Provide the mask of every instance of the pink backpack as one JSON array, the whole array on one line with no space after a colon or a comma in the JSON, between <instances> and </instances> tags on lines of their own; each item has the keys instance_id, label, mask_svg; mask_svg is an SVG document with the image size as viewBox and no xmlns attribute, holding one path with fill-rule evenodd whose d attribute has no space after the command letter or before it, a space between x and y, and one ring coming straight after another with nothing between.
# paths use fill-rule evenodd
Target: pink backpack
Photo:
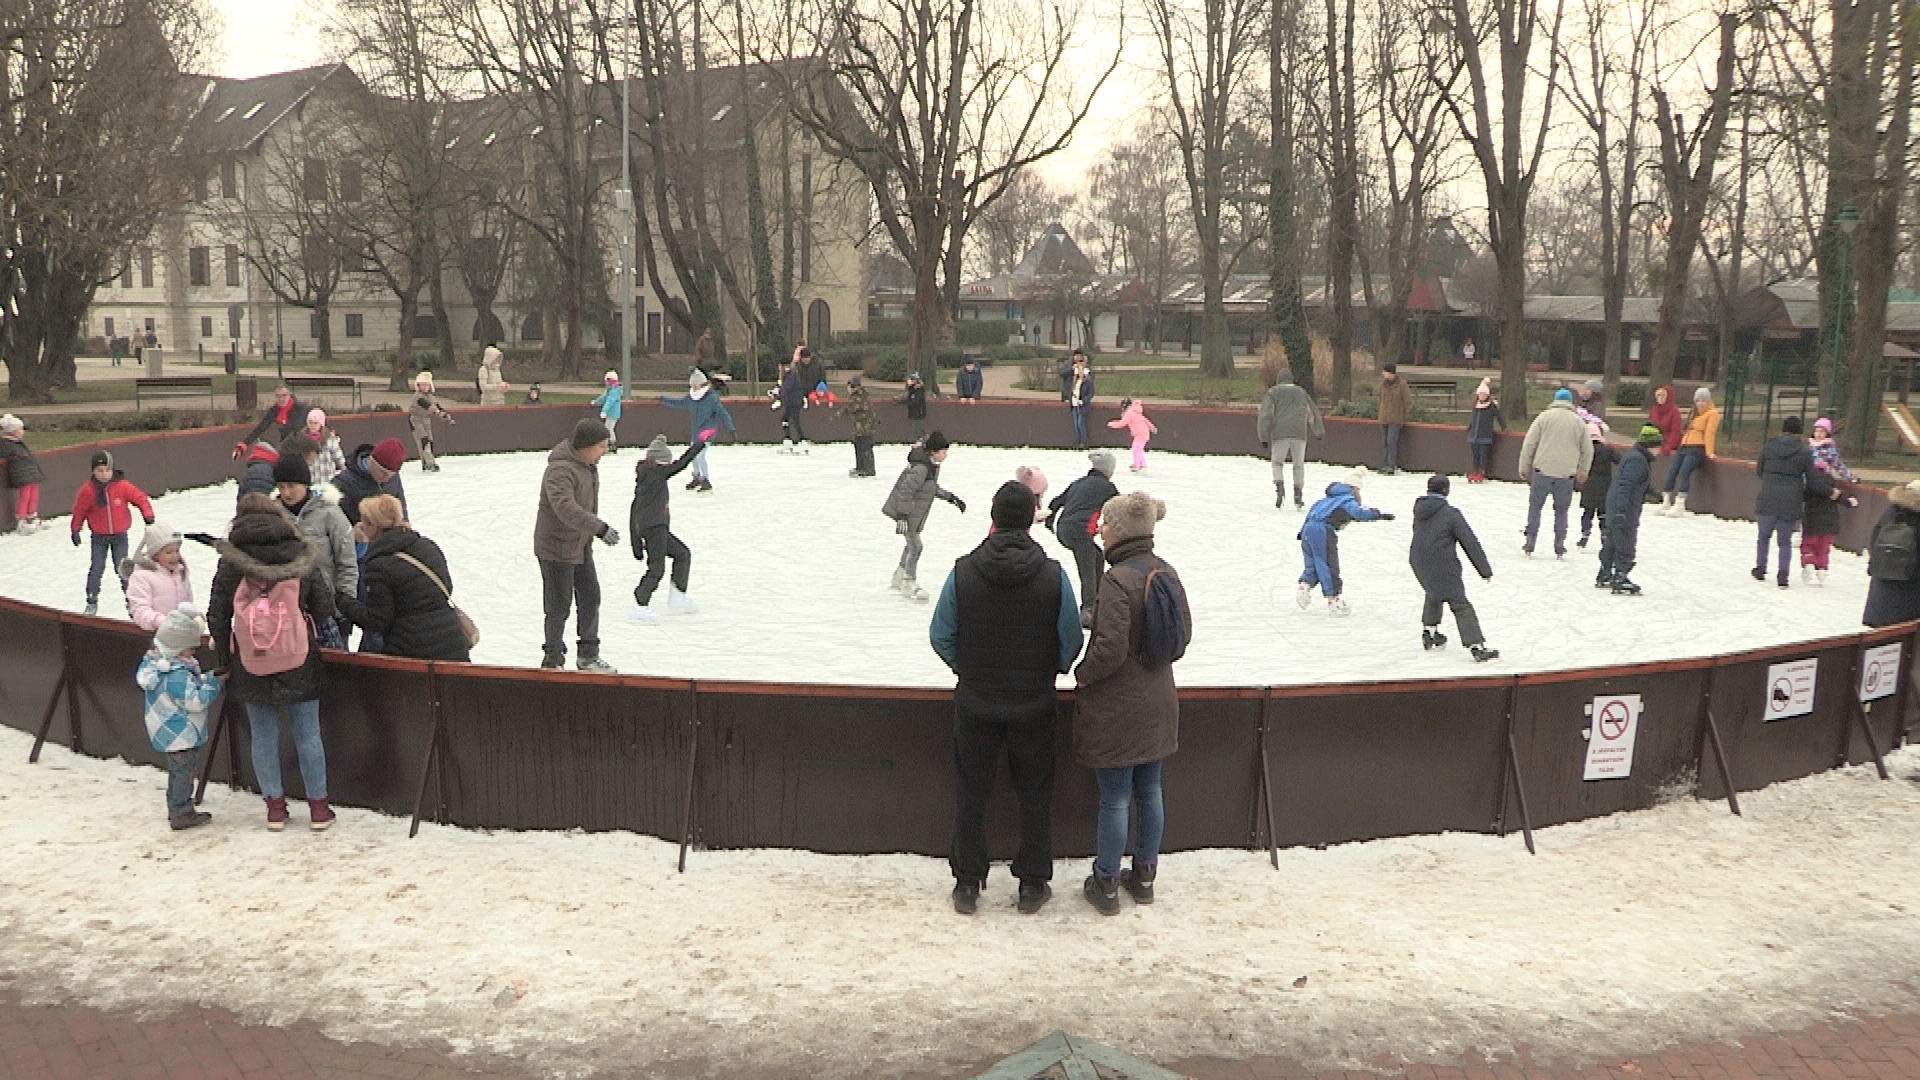
<instances>
[{"instance_id":1,"label":"pink backpack","mask_svg":"<svg viewBox=\"0 0 1920 1080\"><path fill-rule=\"evenodd\" d=\"M256 676L270 676L297 669L307 661L310 649L310 622L300 605L301 579L288 577L263 588L251 579L243 579L235 594L232 632L234 653L243 669Z\"/></svg>"}]
</instances>

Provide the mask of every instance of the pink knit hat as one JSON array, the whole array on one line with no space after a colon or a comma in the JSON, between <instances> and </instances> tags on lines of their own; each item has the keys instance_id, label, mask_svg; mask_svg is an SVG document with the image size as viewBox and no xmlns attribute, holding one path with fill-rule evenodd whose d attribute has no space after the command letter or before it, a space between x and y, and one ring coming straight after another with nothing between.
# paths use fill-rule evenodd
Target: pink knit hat
<instances>
[{"instance_id":1,"label":"pink knit hat","mask_svg":"<svg viewBox=\"0 0 1920 1080\"><path fill-rule=\"evenodd\" d=\"M1048 487L1048 480L1042 471L1035 467L1023 465L1017 468L1015 479L1032 491L1036 499L1044 495Z\"/></svg>"},{"instance_id":2,"label":"pink knit hat","mask_svg":"<svg viewBox=\"0 0 1920 1080\"><path fill-rule=\"evenodd\" d=\"M1833 426L1831 419L1823 416L1816 419L1813 425L1814 431L1817 433L1823 431L1831 433Z\"/></svg>"},{"instance_id":3,"label":"pink knit hat","mask_svg":"<svg viewBox=\"0 0 1920 1080\"><path fill-rule=\"evenodd\" d=\"M306 427L311 430L320 430L325 428L327 420L327 414L319 408L311 408L308 413Z\"/></svg>"}]
</instances>

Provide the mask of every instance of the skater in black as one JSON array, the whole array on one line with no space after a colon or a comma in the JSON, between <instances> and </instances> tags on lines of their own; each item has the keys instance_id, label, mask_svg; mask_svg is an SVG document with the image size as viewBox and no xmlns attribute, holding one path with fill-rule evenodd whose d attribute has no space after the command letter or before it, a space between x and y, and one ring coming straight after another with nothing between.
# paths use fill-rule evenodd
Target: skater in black
<instances>
[{"instance_id":1,"label":"skater in black","mask_svg":"<svg viewBox=\"0 0 1920 1080\"><path fill-rule=\"evenodd\" d=\"M1092 467L1088 474L1070 484L1048 503L1049 513L1044 523L1074 555L1080 588L1083 627L1090 623L1100 581L1105 571L1104 555L1097 541L1100 511L1107 501L1120 493L1110 478L1116 467L1116 459L1110 451L1096 450L1088 454Z\"/></svg>"},{"instance_id":2,"label":"skater in black","mask_svg":"<svg viewBox=\"0 0 1920 1080\"><path fill-rule=\"evenodd\" d=\"M1584 549L1588 546L1596 518L1598 518L1603 541L1605 534L1605 506L1614 468L1619 459L1619 453L1607 442L1605 425L1597 420L1588 422L1588 433L1593 449L1593 457L1587 480L1581 490L1581 534L1576 546Z\"/></svg>"},{"instance_id":3,"label":"skater in black","mask_svg":"<svg viewBox=\"0 0 1920 1080\"><path fill-rule=\"evenodd\" d=\"M634 558L647 561L647 571L634 591L635 606L628 613L634 621L651 622L658 620L648 606L671 560L671 585L669 591L669 611L678 614L693 614L699 609L688 596L691 554L686 545L670 531L669 485L672 478L690 466L707 444L710 430L695 442L675 461L664 435L655 436L636 469L636 485L630 511L630 535Z\"/></svg>"},{"instance_id":4,"label":"skater in black","mask_svg":"<svg viewBox=\"0 0 1920 1080\"><path fill-rule=\"evenodd\" d=\"M1626 577L1636 563L1638 529L1645 497L1650 485L1652 459L1660 450L1664 437L1657 427L1647 424L1641 428L1635 447L1622 454L1615 468L1604 512L1604 530L1596 588L1610 589L1615 595L1639 595L1642 588Z\"/></svg>"},{"instance_id":5,"label":"skater in black","mask_svg":"<svg viewBox=\"0 0 1920 1080\"><path fill-rule=\"evenodd\" d=\"M1427 494L1415 501L1410 564L1425 593L1422 621L1423 648L1431 650L1445 646L1447 639L1439 630L1442 604L1452 610L1462 641L1470 650L1475 661L1483 662L1498 658L1498 652L1487 647L1475 610L1466 595L1457 550L1463 550L1484 582L1492 579L1492 569L1483 548L1460 510L1449 503L1450 481L1444 474L1436 474L1427 479Z\"/></svg>"},{"instance_id":6,"label":"skater in black","mask_svg":"<svg viewBox=\"0 0 1920 1080\"><path fill-rule=\"evenodd\" d=\"M919 374L910 371L906 377L903 393L895 402L905 404L916 442L926 436L927 399L925 386Z\"/></svg>"}]
</instances>

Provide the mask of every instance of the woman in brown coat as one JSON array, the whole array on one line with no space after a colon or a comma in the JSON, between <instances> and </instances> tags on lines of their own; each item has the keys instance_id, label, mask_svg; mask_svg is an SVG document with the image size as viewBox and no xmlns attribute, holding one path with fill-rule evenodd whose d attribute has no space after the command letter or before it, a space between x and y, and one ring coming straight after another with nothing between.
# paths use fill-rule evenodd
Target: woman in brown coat
<instances>
[{"instance_id":1,"label":"woman in brown coat","mask_svg":"<svg viewBox=\"0 0 1920 1080\"><path fill-rule=\"evenodd\" d=\"M1100 792L1096 861L1083 889L1087 899L1104 915L1120 913L1119 891L1123 886L1140 904L1151 903L1164 822L1161 786L1161 762L1177 750L1179 707L1171 664L1149 665L1142 650L1147 574L1156 569L1172 574L1172 568L1153 554L1155 523L1166 514L1166 504L1141 491L1111 498L1101 510L1100 534L1110 568L1100 580L1088 647L1077 670L1073 743L1077 760L1095 770ZM1123 873L1119 863L1127 840L1129 805L1137 809L1136 840L1132 866ZM1192 625L1182 589L1181 600L1186 625Z\"/></svg>"}]
</instances>

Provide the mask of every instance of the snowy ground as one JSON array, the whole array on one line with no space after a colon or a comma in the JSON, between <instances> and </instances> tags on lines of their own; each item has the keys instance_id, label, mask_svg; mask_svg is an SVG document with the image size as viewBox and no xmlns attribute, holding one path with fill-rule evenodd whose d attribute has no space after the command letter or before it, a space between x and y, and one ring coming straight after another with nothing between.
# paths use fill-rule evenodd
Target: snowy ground
<instances>
[{"instance_id":1,"label":"snowy ground","mask_svg":"<svg viewBox=\"0 0 1920 1080\"><path fill-rule=\"evenodd\" d=\"M881 478L850 480L845 446L818 447L810 457L784 456L763 445L713 448L714 495L672 492L673 527L694 551L692 592L703 612L643 626L622 618L641 570L626 546L596 549L604 587L603 653L621 671L714 679L950 686L952 678L925 644L929 608L902 599L887 588L900 543L878 509L904 459L904 447L880 447ZM1424 655L1419 646L1420 593L1406 562L1413 499L1424 490L1425 475L1369 476L1365 501L1398 514L1398 521L1349 525L1340 538L1351 618L1331 618L1319 599L1305 612L1292 603L1299 570L1298 511L1273 509L1269 467L1263 459L1153 454L1143 477L1125 470L1115 482L1125 491L1143 488L1169 502L1158 550L1182 572L1195 613L1196 640L1178 669L1182 685L1277 684L1448 675L1476 668L1459 648ZM1617 598L1592 588L1599 541L1560 560L1520 555L1526 489L1512 484L1468 485L1456 477L1454 497L1487 546L1496 572L1492 584L1468 586L1503 671L1532 671L1713 654L1856 631L1867 585L1863 559L1837 552L1830 585L1782 590L1750 580L1755 527L1704 516L1645 516L1640 543L1641 598ZM477 662L537 665L542 631L538 574L530 538L544 453L446 458L442 474L405 473L412 521L449 552L457 598L485 631ZM926 535L921 582L935 594L955 558L985 534L992 491L1022 463L1041 466L1057 491L1087 471L1085 456L1068 451L982 448L956 445L941 480L970 504L966 515L937 502ZM0 537L6 594L75 611L81 606L86 559L59 524L41 535ZM162 520L184 531L220 531L232 509L230 485L168 495L157 504ZM602 463L603 515L624 532L637 450L630 448ZM215 566L211 551L188 545L193 575L202 598ZM1347 475L1348 469L1314 465L1307 470L1311 491ZM1071 568L1071 556L1049 538L1047 549ZM102 614L125 614L111 599Z\"/></svg>"},{"instance_id":2,"label":"snowy ground","mask_svg":"<svg viewBox=\"0 0 1920 1080\"><path fill-rule=\"evenodd\" d=\"M263 831L258 799L210 789L211 828L173 835L162 822L162 772L48 750L41 766L24 765L29 737L0 728L0 975L29 1002L63 1001L153 1013L183 1002L234 1009L246 1022L315 1022L334 1038L416 1043L443 1038L465 1050L510 1056L552 1076L622 1071L723 1076L754 1068L821 1076L888 1075L977 1063L1061 1028L1158 1060L1282 1053L1321 1067L1511 1054L1523 1042L1539 1057L1592 1059L1911 1007L1919 972L1920 750L1893 755L1894 782L1877 781L1871 767L1841 770L1743 795L1744 819L1695 800L1541 831L1537 858L1512 839L1450 834L1284 853L1277 873L1260 852L1204 851L1167 857L1157 905L1101 919L1076 895L1084 864L1058 866L1055 901L1036 918L1016 914L1009 879L997 873L975 919L950 913L944 862L908 856L839 857L793 852L695 852L686 875L673 873L673 845L624 834L485 834L428 825L410 842L405 821L347 808L330 834Z\"/></svg>"}]
</instances>

